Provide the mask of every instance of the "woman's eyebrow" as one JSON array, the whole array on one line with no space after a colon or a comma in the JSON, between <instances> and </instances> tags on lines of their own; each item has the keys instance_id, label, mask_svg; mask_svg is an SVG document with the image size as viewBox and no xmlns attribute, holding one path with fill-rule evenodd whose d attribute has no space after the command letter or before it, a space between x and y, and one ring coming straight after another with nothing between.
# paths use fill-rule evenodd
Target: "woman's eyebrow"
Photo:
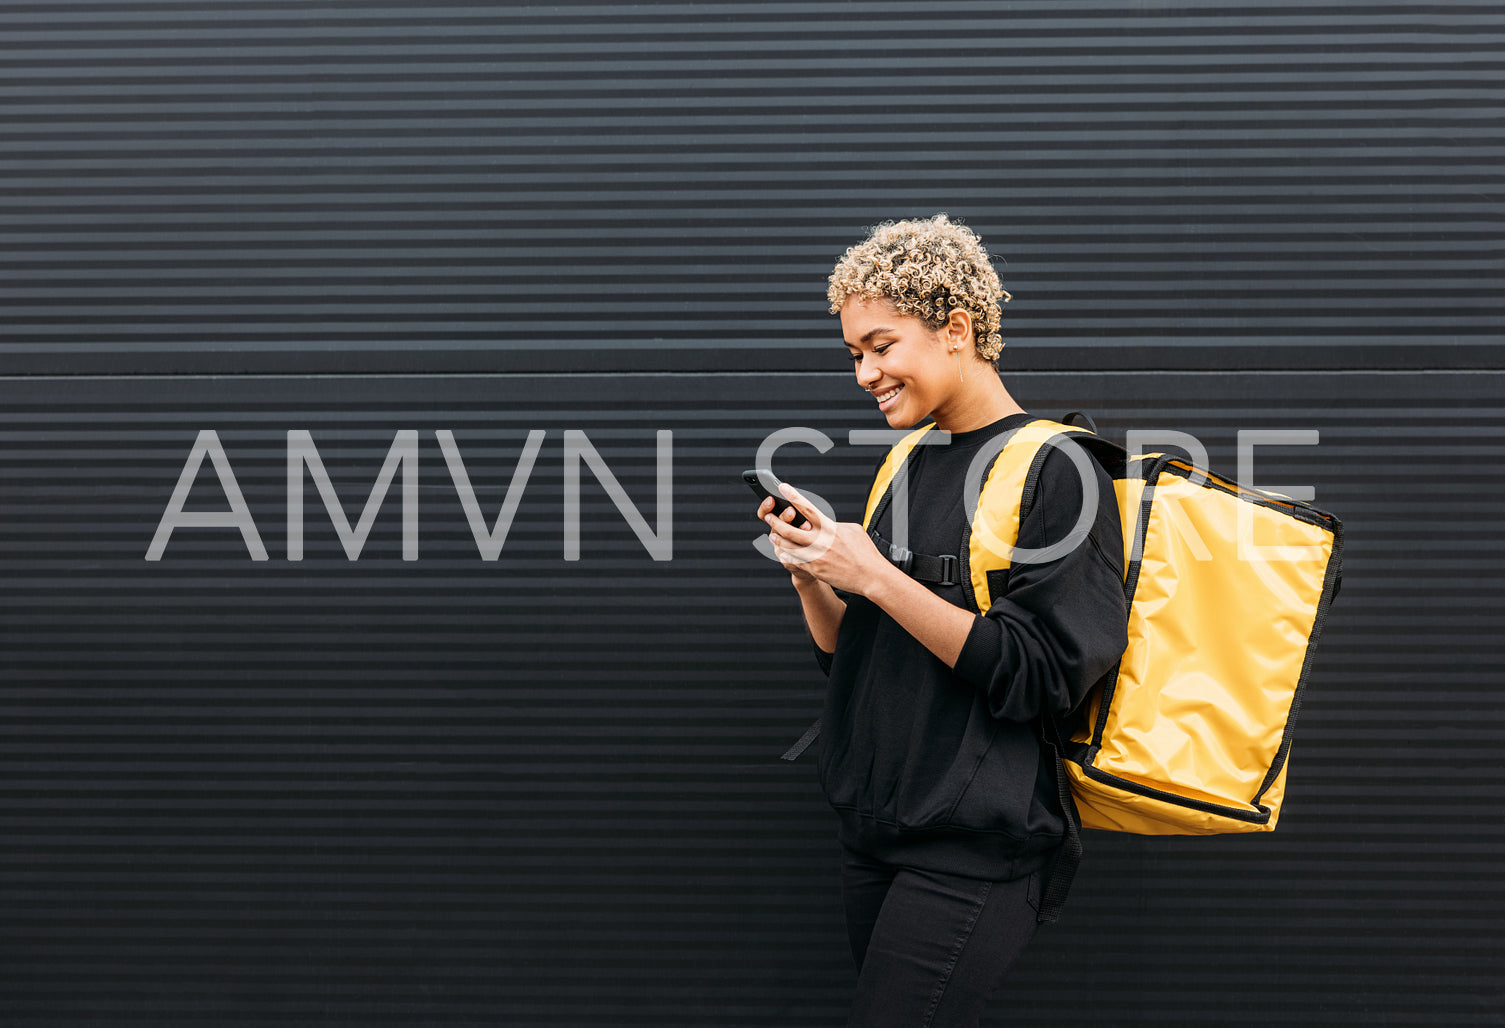
<instances>
[{"instance_id":1,"label":"woman's eyebrow","mask_svg":"<svg viewBox=\"0 0 1505 1028\"><path fill-rule=\"evenodd\" d=\"M888 326L880 326L872 329L861 337L860 343L867 343L875 336L881 333L896 331Z\"/></svg>"}]
</instances>

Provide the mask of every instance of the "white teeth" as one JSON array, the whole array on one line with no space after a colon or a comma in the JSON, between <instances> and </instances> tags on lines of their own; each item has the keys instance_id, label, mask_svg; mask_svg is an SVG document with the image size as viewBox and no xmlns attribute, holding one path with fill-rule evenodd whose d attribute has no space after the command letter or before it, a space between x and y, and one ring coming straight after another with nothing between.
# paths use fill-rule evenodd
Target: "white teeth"
<instances>
[{"instance_id":1,"label":"white teeth","mask_svg":"<svg viewBox=\"0 0 1505 1028\"><path fill-rule=\"evenodd\" d=\"M876 394L875 398L880 404L886 401L899 393L904 387L900 386L892 389L881 394Z\"/></svg>"}]
</instances>

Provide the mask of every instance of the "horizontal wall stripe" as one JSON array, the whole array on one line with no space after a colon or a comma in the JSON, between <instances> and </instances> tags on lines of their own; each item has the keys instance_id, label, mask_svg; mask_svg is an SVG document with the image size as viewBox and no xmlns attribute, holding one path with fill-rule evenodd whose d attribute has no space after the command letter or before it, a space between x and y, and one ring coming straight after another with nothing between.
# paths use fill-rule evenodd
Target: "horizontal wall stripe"
<instances>
[{"instance_id":1,"label":"horizontal wall stripe","mask_svg":"<svg viewBox=\"0 0 1505 1028\"><path fill-rule=\"evenodd\" d=\"M1078 367L1341 368L1362 345L1366 367L1499 367L1501 219L1493 201L1504 16L1492 5L1361 4L1110 9L1095 5L867 4L860 20L833 4L454 6L237 4L106 4L6 5L1 65L0 200L0 363L18 373L322 371L733 369L742 357L708 340L758 345L765 367L816 369L807 349L835 334L821 294L833 258L879 218L945 209L975 225L1008 265L1010 356L1020 370ZM529 321L555 317L547 349ZM965 134L967 146L935 146L939 134Z\"/></svg>"}]
</instances>

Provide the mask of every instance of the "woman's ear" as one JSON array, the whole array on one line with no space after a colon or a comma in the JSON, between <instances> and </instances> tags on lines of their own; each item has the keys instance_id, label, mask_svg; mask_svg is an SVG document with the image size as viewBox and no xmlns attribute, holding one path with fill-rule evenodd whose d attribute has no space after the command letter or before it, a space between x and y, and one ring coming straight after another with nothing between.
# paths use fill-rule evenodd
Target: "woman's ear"
<instances>
[{"instance_id":1,"label":"woman's ear","mask_svg":"<svg viewBox=\"0 0 1505 1028\"><path fill-rule=\"evenodd\" d=\"M958 349L971 346L973 338L973 324L971 314L964 309L958 308L952 310L946 323L940 330L940 334L948 349Z\"/></svg>"}]
</instances>

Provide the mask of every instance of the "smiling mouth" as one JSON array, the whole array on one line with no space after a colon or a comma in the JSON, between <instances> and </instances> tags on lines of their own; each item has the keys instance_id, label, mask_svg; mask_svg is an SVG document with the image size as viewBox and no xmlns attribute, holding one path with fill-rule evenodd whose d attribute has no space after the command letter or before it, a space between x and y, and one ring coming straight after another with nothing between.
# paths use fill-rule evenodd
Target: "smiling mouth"
<instances>
[{"instance_id":1,"label":"smiling mouth","mask_svg":"<svg viewBox=\"0 0 1505 1028\"><path fill-rule=\"evenodd\" d=\"M880 405L892 399L900 393L904 387L900 385L881 393L877 393L873 394L875 399Z\"/></svg>"}]
</instances>

